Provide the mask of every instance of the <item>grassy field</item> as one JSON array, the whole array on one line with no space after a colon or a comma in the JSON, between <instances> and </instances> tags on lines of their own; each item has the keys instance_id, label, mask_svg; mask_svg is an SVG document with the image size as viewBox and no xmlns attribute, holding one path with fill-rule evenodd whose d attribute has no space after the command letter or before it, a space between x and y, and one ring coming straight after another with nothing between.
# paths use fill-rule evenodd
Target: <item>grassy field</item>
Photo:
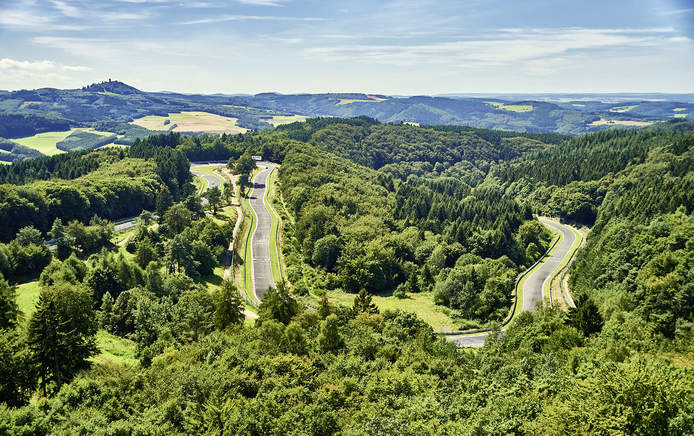
<instances>
[{"instance_id":1,"label":"grassy field","mask_svg":"<svg viewBox=\"0 0 694 436\"><path fill-rule=\"evenodd\" d=\"M37 150L45 155L56 155L64 152L56 147L57 143L62 141L76 131L83 131L98 134L104 136L109 136L114 134L110 132L103 132L88 128L74 128L67 131L59 132L46 132L27 137L15 139L12 140L24 146Z\"/></svg>"},{"instance_id":2,"label":"grassy field","mask_svg":"<svg viewBox=\"0 0 694 436\"><path fill-rule=\"evenodd\" d=\"M449 317L447 308L434 304L432 293L412 293L407 295L407 298L399 299L392 296L383 296L373 295L373 301L381 311L399 309L408 312L413 312L430 325L438 332L446 332L458 330L453 319ZM329 301L351 307L356 294L352 294L341 291L328 291L328 297Z\"/></svg>"},{"instance_id":3,"label":"grassy field","mask_svg":"<svg viewBox=\"0 0 694 436\"><path fill-rule=\"evenodd\" d=\"M28 320L35 310L41 289L38 281L33 281L27 283L21 284L17 286L17 303L24 319Z\"/></svg>"},{"instance_id":4,"label":"grassy field","mask_svg":"<svg viewBox=\"0 0 694 436\"><path fill-rule=\"evenodd\" d=\"M688 109L686 108L674 108L673 111L678 112L686 111Z\"/></svg>"},{"instance_id":5,"label":"grassy field","mask_svg":"<svg viewBox=\"0 0 694 436\"><path fill-rule=\"evenodd\" d=\"M688 114L686 113L676 113L678 114L674 114L674 118L687 118Z\"/></svg>"},{"instance_id":6,"label":"grassy field","mask_svg":"<svg viewBox=\"0 0 694 436\"><path fill-rule=\"evenodd\" d=\"M615 125L619 125L637 127L641 127L648 126L654 123L650 122L641 121L623 120L616 120L600 118L602 119L593 122L587 125L592 126Z\"/></svg>"},{"instance_id":7,"label":"grassy field","mask_svg":"<svg viewBox=\"0 0 694 436\"><path fill-rule=\"evenodd\" d=\"M532 105L517 105L513 104L509 105L499 102L488 101L490 102L484 102L487 104L495 107L498 109L514 112L522 113L525 112L529 112L534 109Z\"/></svg>"},{"instance_id":8,"label":"grassy field","mask_svg":"<svg viewBox=\"0 0 694 436\"><path fill-rule=\"evenodd\" d=\"M367 95L368 99L342 99L335 105L341 105L354 103L359 102L379 102L387 100L384 98L379 97L370 95Z\"/></svg>"},{"instance_id":9,"label":"grassy field","mask_svg":"<svg viewBox=\"0 0 694 436\"><path fill-rule=\"evenodd\" d=\"M211 164L209 165L203 165L194 167L193 170L204 174L213 176L219 179L221 182L220 190L223 192L224 188L224 184L228 179L217 171L221 166L223 169L224 165L222 164ZM207 185L207 181L205 179L205 185ZM208 188L205 186L205 190Z\"/></svg>"},{"instance_id":10,"label":"grassy field","mask_svg":"<svg viewBox=\"0 0 694 436\"><path fill-rule=\"evenodd\" d=\"M135 356L136 344L131 340L111 334L104 330L98 330L96 337L96 343L100 353L91 359L92 362L105 365L124 365L139 366L139 362Z\"/></svg>"},{"instance_id":11,"label":"grassy field","mask_svg":"<svg viewBox=\"0 0 694 436\"><path fill-rule=\"evenodd\" d=\"M169 113L166 117L153 115L140 118L133 121L131 123L151 130L162 131L167 131L172 130L176 132L203 132L220 134L225 133L235 134L240 133L244 133L248 130L237 125L238 118L227 117L205 112L192 111L192 112ZM168 119L169 123L165 124Z\"/></svg>"},{"instance_id":12,"label":"grassy field","mask_svg":"<svg viewBox=\"0 0 694 436\"><path fill-rule=\"evenodd\" d=\"M610 112L621 113L627 112L639 106L640 105L628 105L626 106L622 106L614 107L609 110Z\"/></svg>"},{"instance_id":13,"label":"grassy field","mask_svg":"<svg viewBox=\"0 0 694 436\"><path fill-rule=\"evenodd\" d=\"M270 119L263 119L263 121L275 127L280 125L287 124L295 122L301 122L305 121L308 117L301 115L292 115L290 116L274 116Z\"/></svg>"},{"instance_id":14,"label":"grassy field","mask_svg":"<svg viewBox=\"0 0 694 436\"><path fill-rule=\"evenodd\" d=\"M573 105L572 103L572 106L577 107L585 107L585 104L578 104L574 103Z\"/></svg>"}]
</instances>

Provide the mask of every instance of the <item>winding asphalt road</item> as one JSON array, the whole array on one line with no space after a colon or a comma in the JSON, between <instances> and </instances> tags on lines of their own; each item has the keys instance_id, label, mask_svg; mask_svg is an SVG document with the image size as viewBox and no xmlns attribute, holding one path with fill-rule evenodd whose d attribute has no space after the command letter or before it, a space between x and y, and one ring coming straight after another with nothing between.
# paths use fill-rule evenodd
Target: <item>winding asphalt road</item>
<instances>
[{"instance_id":1,"label":"winding asphalt road","mask_svg":"<svg viewBox=\"0 0 694 436\"><path fill-rule=\"evenodd\" d=\"M192 162L190 170L193 175L200 177L205 179L208 183L206 190L215 187L221 188L222 181L217 177L213 175L203 173L195 170L198 166L205 166L209 165L208 163L200 164L193 164ZM206 198L202 198L202 203L204 206L208 202Z\"/></svg>"},{"instance_id":2,"label":"winding asphalt road","mask_svg":"<svg viewBox=\"0 0 694 436\"><path fill-rule=\"evenodd\" d=\"M263 169L253 178L253 190L249 199L249 203L257 218L257 225L251 237L252 274L254 295L260 302L269 286L275 286L272 270L272 266L270 252L270 244L272 224L272 217L270 211L268 211L264 203L264 199L268 178L274 167L274 165L268 162L258 162L257 166Z\"/></svg>"},{"instance_id":3,"label":"winding asphalt road","mask_svg":"<svg viewBox=\"0 0 694 436\"><path fill-rule=\"evenodd\" d=\"M539 302L544 303L543 292L545 281L551 277L554 271L558 269L563 260L570 255L570 250L575 240L576 236L571 229L557 222L543 218L538 218L543 224L560 232L563 237L554 250L543 263L526 277L523 288L523 292L522 311L535 311ZM456 342L458 346L467 347L482 347L489 334L488 332L472 335L448 336L448 340Z\"/></svg>"}]
</instances>

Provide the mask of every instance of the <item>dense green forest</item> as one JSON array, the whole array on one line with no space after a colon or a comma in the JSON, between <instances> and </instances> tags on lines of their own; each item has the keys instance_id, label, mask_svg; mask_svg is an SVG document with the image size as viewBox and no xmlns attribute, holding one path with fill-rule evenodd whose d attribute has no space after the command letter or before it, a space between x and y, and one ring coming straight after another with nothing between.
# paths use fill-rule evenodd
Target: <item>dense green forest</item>
<instances>
[{"instance_id":1,"label":"dense green forest","mask_svg":"<svg viewBox=\"0 0 694 436\"><path fill-rule=\"evenodd\" d=\"M169 134L135 140L131 149L83 152L25 161L0 169L0 204L10 228L0 251L0 405L0 433L15 434L407 434L607 434L686 435L694 426L694 185L694 123L676 122L641 131L616 131L572 139L471 129L381 125L368 117L348 120L319 119L258 133L222 137ZM250 152L280 163L278 207L284 217L284 251L289 282L267 292L255 324L244 323L238 293L229 281L210 287L202 279L220 264L234 225L204 213L190 183L189 160L236 159ZM506 316L514 278L549 246L550 235L531 215L537 211L592 225L589 238L568 273L578 308L565 312L554 308L522 313L503 333L494 331L481 350L460 349L434 334L433 329L411 313L378 310L370 294L428 292L460 318L480 325ZM109 243L113 228L106 219L124 212L108 194L117 184L160 213L158 226L146 212L134 236L120 251ZM133 341L138 364L95 362L95 333L100 329ZM19 312L14 284L27 276L39 277L41 292L36 310L30 317ZM351 308L330 304L325 294L335 287L358 293ZM52 254L42 240L46 235L62 242ZM319 303L307 308L305 294L313 295Z\"/></svg>"}]
</instances>

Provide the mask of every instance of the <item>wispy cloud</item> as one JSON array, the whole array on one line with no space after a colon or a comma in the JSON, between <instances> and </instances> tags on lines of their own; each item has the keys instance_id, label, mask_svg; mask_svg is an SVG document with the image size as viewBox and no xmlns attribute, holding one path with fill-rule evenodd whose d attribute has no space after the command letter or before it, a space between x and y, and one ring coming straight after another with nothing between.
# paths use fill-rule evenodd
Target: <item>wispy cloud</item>
<instances>
[{"instance_id":1,"label":"wispy cloud","mask_svg":"<svg viewBox=\"0 0 694 436\"><path fill-rule=\"evenodd\" d=\"M668 10L661 11L661 15L678 15L683 14L694 13L694 8L686 8L682 9Z\"/></svg>"},{"instance_id":2,"label":"wispy cloud","mask_svg":"<svg viewBox=\"0 0 694 436\"><path fill-rule=\"evenodd\" d=\"M82 9L73 5L71 5L64 1L52 0L51 2L55 8L61 12L64 16L75 18L79 18L83 16Z\"/></svg>"},{"instance_id":3,"label":"wispy cloud","mask_svg":"<svg viewBox=\"0 0 694 436\"><path fill-rule=\"evenodd\" d=\"M265 16L247 15L234 14L230 15L225 15L194 20L178 23L186 25L204 24L237 21L290 21L301 22L320 21L324 21L324 18L308 17L298 17L276 16Z\"/></svg>"},{"instance_id":4,"label":"wispy cloud","mask_svg":"<svg viewBox=\"0 0 694 436\"><path fill-rule=\"evenodd\" d=\"M290 0L238 0L239 3L251 5L264 6L280 6L284 3L288 2Z\"/></svg>"},{"instance_id":5,"label":"wispy cloud","mask_svg":"<svg viewBox=\"0 0 694 436\"><path fill-rule=\"evenodd\" d=\"M424 44L373 44L329 45L304 49L304 54L311 57L318 57L328 61L352 61L406 66L421 64L449 64L469 66L481 65L487 67L495 65L499 66L515 63L527 63L528 71L539 71L540 60L555 58L555 64L567 64L566 54L600 49L634 47L658 44L666 44L673 30L669 28L653 29L602 29L568 28L519 29L500 29L500 30L471 38Z\"/></svg>"}]
</instances>

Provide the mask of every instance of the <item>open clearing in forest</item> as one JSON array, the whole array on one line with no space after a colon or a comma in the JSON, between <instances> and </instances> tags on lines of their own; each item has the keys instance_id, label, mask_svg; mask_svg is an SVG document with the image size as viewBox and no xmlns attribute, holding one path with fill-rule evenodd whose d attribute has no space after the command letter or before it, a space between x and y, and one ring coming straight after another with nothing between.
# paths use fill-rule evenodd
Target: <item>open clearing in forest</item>
<instances>
[{"instance_id":1,"label":"open clearing in forest","mask_svg":"<svg viewBox=\"0 0 694 436\"><path fill-rule=\"evenodd\" d=\"M651 125L653 122L642 121L626 120L619 120L607 119L601 118L601 119L588 124L588 126L595 126L614 125L618 125L636 127L642 127Z\"/></svg>"},{"instance_id":2,"label":"open clearing in forest","mask_svg":"<svg viewBox=\"0 0 694 436\"><path fill-rule=\"evenodd\" d=\"M527 105L509 104L509 105L499 102L487 101L486 104L493 106L498 109L519 113L528 112L532 111L534 109L532 105Z\"/></svg>"},{"instance_id":3,"label":"open clearing in forest","mask_svg":"<svg viewBox=\"0 0 694 436\"><path fill-rule=\"evenodd\" d=\"M295 115L287 116L277 115L279 116L274 116L270 119L263 119L263 121L275 127L280 125L289 124L295 122L301 122L305 121L308 117L301 115Z\"/></svg>"},{"instance_id":4,"label":"open clearing in forest","mask_svg":"<svg viewBox=\"0 0 694 436\"><path fill-rule=\"evenodd\" d=\"M131 122L131 124L137 125L151 130L160 131L189 132L201 132L221 134L225 133L232 134L244 133L248 130L237 125L237 118L223 116L205 112L192 111L192 112L169 113L168 116L159 116L153 115L142 117Z\"/></svg>"},{"instance_id":5,"label":"open clearing in forest","mask_svg":"<svg viewBox=\"0 0 694 436\"><path fill-rule=\"evenodd\" d=\"M640 105L629 105L627 106L621 106L613 107L609 110L610 112L621 113L627 112L639 106Z\"/></svg>"},{"instance_id":6,"label":"open clearing in forest","mask_svg":"<svg viewBox=\"0 0 694 436\"><path fill-rule=\"evenodd\" d=\"M436 332L446 332L458 330L454 321L447 313L448 309L442 306L436 305L433 301L433 297L432 293L421 292L423 293L409 293L406 298L401 299L391 296L386 296L372 295L372 300L381 311L388 310L399 310L416 313L418 317L433 327ZM341 291L328 291L327 295L330 302L340 304L346 306L351 307L356 294L352 294Z\"/></svg>"},{"instance_id":7,"label":"open clearing in forest","mask_svg":"<svg viewBox=\"0 0 694 436\"><path fill-rule=\"evenodd\" d=\"M335 105L341 105L354 103L361 102L379 102L387 100L384 98L372 95L367 95L367 99L342 99Z\"/></svg>"},{"instance_id":8,"label":"open clearing in forest","mask_svg":"<svg viewBox=\"0 0 694 436\"><path fill-rule=\"evenodd\" d=\"M13 139L11 140L19 144L36 150L48 156L64 153L64 151L57 148L56 144L64 140L74 132L81 131L92 133L104 136L109 136L114 134L111 132L107 132L97 131L91 128L75 128L65 131L54 131L41 133L28 137Z\"/></svg>"},{"instance_id":9,"label":"open clearing in forest","mask_svg":"<svg viewBox=\"0 0 694 436\"><path fill-rule=\"evenodd\" d=\"M674 114L674 118L687 118L688 114L686 113L676 113L678 114Z\"/></svg>"}]
</instances>

